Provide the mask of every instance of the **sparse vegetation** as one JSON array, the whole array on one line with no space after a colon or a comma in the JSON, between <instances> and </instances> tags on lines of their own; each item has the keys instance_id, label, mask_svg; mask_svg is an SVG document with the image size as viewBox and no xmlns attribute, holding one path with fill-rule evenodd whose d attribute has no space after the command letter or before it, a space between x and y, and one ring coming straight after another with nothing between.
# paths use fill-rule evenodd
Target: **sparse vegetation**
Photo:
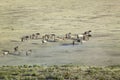
<instances>
[{"instance_id":1,"label":"sparse vegetation","mask_svg":"<svg viewBox=\"0 0 120 80\"><path fill-rule=\"evenodd\" d=\"M0 80L120 80L120 42L120 0L35 0L0 0L0 67ZM72 44L72 41L61 41L63 35L69 32L74 33L80 34L84 31L89 30L88 29L93 31L93 35L91 40L85 44L83 44L77 47L75 46L66 47L70 45L65 43L67 42ZM30 35L37 32L42 35L46 33L48 34L50 33L60 35L60 43L53 43L53 42L43 45L41 40L26 40L23 42L21 42L21 37ZM56 65L52 66L46 66L32 65L35 64L51 65L54 64L67 64L71 63L81 65L102 65L106 67L96 67L69 65L64 65L60 66ZM24 54L18 55L11 55L14 51L14 47L18 45L19 47L19 52ZM30 56L26 56L26 51L30 50L31 48L33 52ZM3 55L3 50L7 50L11 53L8 55ZM19 66L2 66L7 64L8 65L21 65ZM106 66L104 65L113 65L114 66Z\"/></svg>"},{"instance_id":2,"label":"sparse vegetation","mask_svg":"<svg viewBox=\"0 0 120 80\"><path fill-rule=\"evenodd\" d=\"M42 67L44 66L33 65L33 66L24 65L22 66L4 66L0 67L0 79L7 80L120 80L120 67L119 65L117 66L98 67L89 67L83 66L85 67L79 66L73 66L69 65L57 66L58 65L52 66L46 66Z\"/></svg>"}]
</instances>

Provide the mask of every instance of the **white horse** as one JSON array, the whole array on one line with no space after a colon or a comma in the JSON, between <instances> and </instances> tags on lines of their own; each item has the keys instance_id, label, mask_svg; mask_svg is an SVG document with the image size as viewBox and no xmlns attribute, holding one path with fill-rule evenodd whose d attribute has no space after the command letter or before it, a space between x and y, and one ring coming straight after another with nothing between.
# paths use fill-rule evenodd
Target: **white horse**
<instances>
[{"instance_id":1,"label":"white horse","mask_svg":"<svg viewBox=\"0 0 120 80\"><path fill-rule=\"evenodd\" d=\"M47 41L43 39L42 42L42 43L46 43Z\"/></svg>"},{"instance_id":2,"label":"white horse","mask_svg":"<svg viewBox=\"0 0 120 80\"><path fill-rule=\"evenodd\" d=\"M81 34L77 34L77 42L80 42L82 45L83 41L83 36L85 36Z\"/></svg>"},{"instance_id":3,"label":"white horse","mask_svg":"<svg viewBox=\"0 0 120 80\"><path fill-rule=\"evenodd\" d=\"M8 52L3 52L3 55L8 55L10 53Z\"/></svg>"},{"instance_id":4,"label":"white horse","mask_svg":"<svg viewBox=\"0 0 120 80\"><path fill-rule=\"evenodd\" d=\"M77 34L77 38L83 38L83 35L81 34Z\"/></svg>"},{"instance_id":5,"label":"white horse","mask_svg":"<svg viewBox=\"0 0 120 80\"><path fill-rule=\"evenodd\" d=\"M8 55L9 53L9 51L7 50L3 50L3 55Z\"/></svg>"}]
</instances>

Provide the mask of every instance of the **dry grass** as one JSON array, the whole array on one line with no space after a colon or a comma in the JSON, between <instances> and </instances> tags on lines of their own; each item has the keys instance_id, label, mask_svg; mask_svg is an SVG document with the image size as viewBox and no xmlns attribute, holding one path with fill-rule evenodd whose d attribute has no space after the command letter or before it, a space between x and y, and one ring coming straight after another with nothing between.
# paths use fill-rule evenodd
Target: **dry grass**
<instances>
[{"instance_id":1,"label":"dry grass","mask_svg":"<svg viewBox=\"0 0 120 80\"><path fill-rule=\"evenodd\" d=\"M115 56L109 56L109 52L112 55L114 53L118 55L120 46L119 47L119 42L120 36L119 38L120 31L119 33L120 27L120 5L119 7L120 0L91 0L93 1L87 0L60 0L62 1L56 0L44 0L46 1L40 0L35 1L33 0L26 1L24 0L1 0L0 3L0 48L0 53L2 53L1 50L7 49L8 50L13 51L13 48L17 45L22 45L21 47L24 49L29 48L29 46L33 46L31 44L27 43L23 44L18 41L20 41L20 37L24 35L28 35L33 33L40 32L41 34L50 33L54 33L58 35L64 35L64 34L69 32L76 33L82 33L87 30L92 30L93 32L93 37L91 41L90 42L89 47L91 44L91 48L87 50L89 51L88 52L99 54L103 53L106 55L107 53L110 63L119 64L117 63L120 63L115 61L119 61L120 56L115 57ZM12 41L17 41L15 42L10 42ZM95 49L97 51L94 51L94 47ZM35 48L37 47L32 47Z\"/></svg>"},{"instance_id":2,"label":"dry grass","mask_svg":"<svg viewBox=\"0 0 120 80\"><path fill-rule=\"evenodd\" d=\"M120 78L120 67L119 65L115 66L99 67L95 67L75 66L71 65L53 66L46 67L35 65L31 66L25 65L23 66L6 66L0 67L0 79L8 80L12 79L19 80L38 80L36 79L45 80L69 80L67 79L72 80L97 80L95 79L100 80L119 80Z\"/></svg>"}]
</instances>

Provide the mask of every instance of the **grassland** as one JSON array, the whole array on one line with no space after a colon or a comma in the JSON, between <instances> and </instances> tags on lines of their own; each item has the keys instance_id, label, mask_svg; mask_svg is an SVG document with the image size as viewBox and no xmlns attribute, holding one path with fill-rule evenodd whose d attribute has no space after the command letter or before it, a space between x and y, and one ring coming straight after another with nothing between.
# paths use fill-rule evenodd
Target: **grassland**
<instances>
[{"instance_id":1,"label":"grassland","mask_svg":"<svg viewBox=\"0 0 120 80\"><path fill-rule=\"evenodd\" d=\"M120 42L120 0L0 0L0 80L120 80ZM55 33L57 35L63 35L68 32L80 34L87 30L92 30L92 37L89 41L82 45L74 46L61 46L62 42L54 43L49 43L42 45L41 40L31 40L23 42L20 42L20 38L25 35L29 35L38 32L42 35L51 33ZM18 56L14 55L10 55L2 56L2 50L8 50L12 53L15 46L19 46L19 49L22 54ZM30 49L34 50L31 56L24 56L25 51ZM71 63L74 65L67 65L59 66L62 64L68 64ZM44 66L48 64L50 66ZM107 66L109 65L115 65L113 66Z\"/></svg>"},{"instance_id":2,"label":"grassland","mask_svg":"<svg viewBox=\"0 0 120 80\"><path fill-rule=\"evenodd\" d=\"M54 61L59 61L55 63L65 62L65 63L70 61L70 63L97 65L105 65L120 64L120 50L119 52L120 46L120 36L119 38L120 32L120 5L119 7L120 0L91 0L93 1L87 0L43 0L28 0L0 0L0 56L1 56L2 52L2 50L8 50L13 53L13 49L15 46L19 46L20 50L21 51L25 51L29 49L32 49L34 54L30 57L19 57L9 55L4 57L3 56L1 57L0 58L0 65L4 65L6 64L13 65L17 65L21 64L25 62L25 64L29 63L32 64L36 63L40 64L43 63L47 64L51 63L54 64ZM53 45L48 48L43 50L41 43L39 40L27 41L23 43L20 42L20 38L25 35L29 35L38 32L42 35L48 33L54 33L57 35L63 35L68 32L81 34L82 33L87 30L92 30L92 33L93 37L87 43L82 46L72 48L68 47L64 49L60 45L54 46L54 48ZM47 45L43 46L46 47L50 44L47 44ZM53 51L56 50L58 51ZM46 51L48 52L43 52Z\"/></svg>"},{"instance_id":3,"label":"grassland","mask_svg":"<svg viewBox=\"0 0 120 80\"><path fill-rule=\"evenodd\" d=\"M120 80L120 66L118 65L103 67L94 67L82 66L68 65L56 66L58 65L50 66L41 66L35 65L31 66L27 65L22 65L24 66L4 66L0 67L0 80Z\"/></svg>"}]
</instances>

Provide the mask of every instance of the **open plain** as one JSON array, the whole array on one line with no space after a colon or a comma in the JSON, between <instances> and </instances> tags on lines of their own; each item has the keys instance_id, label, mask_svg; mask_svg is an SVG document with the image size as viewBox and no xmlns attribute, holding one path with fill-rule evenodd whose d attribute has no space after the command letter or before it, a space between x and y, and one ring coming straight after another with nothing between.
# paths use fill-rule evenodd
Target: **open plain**
<instances>
[{"instance_id":1,"label":"open plain","mask_svg":"<svg viewBox=\"0 0 120 80\"><path fill-rule=\"evenodd\" d=\"M28 0L0 0L0 56L0 66L5 65L23 65L25 64L32 65L36 64L41 65L53 65L70 64L99 66L114 65L119 65L120 63L120 9L120 0ZM59 36L64 35L70 32L74 34L81 34L85 31L87 31L88 30L92 30L92 36L89 41L85 42L85 43L73 46L74 45L61 45L66 43L71 44L72 42L70 41L50 42L43 44L42 44L41 40L30 40L23 42L21 42L20 38L25 35L29 35L35 33L40 33L41 35L54 33L55 34ZM19 46L19 50L21 53L21 55L7 55L3 56L2 54L2 50L8 50L12 53L15 46ZM29 50L30 49L32 50L32 54L28 56L25 55L25 51Z\"/></svg>"}]
</instances>

